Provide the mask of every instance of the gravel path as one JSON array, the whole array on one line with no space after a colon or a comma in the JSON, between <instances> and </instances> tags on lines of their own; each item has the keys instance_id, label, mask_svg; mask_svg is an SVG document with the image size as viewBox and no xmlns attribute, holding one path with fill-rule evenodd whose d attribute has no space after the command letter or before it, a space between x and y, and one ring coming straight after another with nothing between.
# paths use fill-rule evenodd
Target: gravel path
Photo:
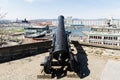
<instances>
[{"instance_id":1,"label":"gravel path","mask_svg":"<svg viewBox=\"0 0 120 80\"><path fill-rule=\"evenodd\" d=\"M4 63L2 64L0 64L0 80L44 80L42 79L38 79L37 76L38 75L39 75L42 68L41 66L40 68L40 63L43 61L45 56L49 54L47 53L43 53L45 54L41 54L34 56L26 58L13 61ZM107 60L102 57L93 55L91 54L90 54L87 56L88 60L88 67L90 71L90 74L86 77L81 80L100 80L100 77L107 61ZM72 80L73 78L70 78L65 77L61 78L61 80ZM73 79L76 80L81 79L79 78L75 78ZM55 80L56 80L56 78L52 79Z\"/></svg>"}]
</instances>

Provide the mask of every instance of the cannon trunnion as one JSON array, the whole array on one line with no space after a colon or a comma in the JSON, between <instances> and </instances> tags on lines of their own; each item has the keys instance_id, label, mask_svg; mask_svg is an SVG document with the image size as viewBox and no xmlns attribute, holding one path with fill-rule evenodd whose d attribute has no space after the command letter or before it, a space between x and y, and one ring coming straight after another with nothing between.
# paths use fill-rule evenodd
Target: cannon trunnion
<instances>
[{"instance_id":1,"label":"cannon trunnion","mask_svg":"<svg viewBox=\"0 0 120 80\"><path fill-rule=\"evenodd\" d=\"M71 50L69 40L68 38L69 34L67 34L66 30L65 32L64 21L64 16L59 16L58 19L58 26L55 33L54 32L52 44L52 49L50 49L50 51L49 56L45 57L45 60L43 64L40 65L44 67L43 69L46 74L53 74L55 70L66 70L73 71L77 72L77 60Z\"/></svg>"}]
</instances>

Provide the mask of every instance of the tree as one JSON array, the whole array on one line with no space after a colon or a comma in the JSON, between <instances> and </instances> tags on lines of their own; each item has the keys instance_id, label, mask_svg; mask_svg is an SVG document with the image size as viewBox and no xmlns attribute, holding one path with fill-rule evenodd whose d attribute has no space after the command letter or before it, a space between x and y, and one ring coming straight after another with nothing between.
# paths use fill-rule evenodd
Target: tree
<instances>
[{"instance_id":1,"label":"tree","mask_svg":"<svg viewBox=\"0 0 120 80\"><path fill-rule=\"evenodd\" d=\"M0 45L1 47L3 43L4 45L5 41L6 31L2 29L0 29ZM2 18L3 19L7 14L8 13L4 13L1 11L1 7L0 10L0 22Z\"/></svg>"},{"instance_id":2,"label":"tree","mask_svg":"<svg viewBox=\"0 0 120 80\"><path fill-rule=\"evenodd\" d=\"M3 13L0 7L0 20L6 16L7 14L8 13Z\"/></svg>"}]
</instances>

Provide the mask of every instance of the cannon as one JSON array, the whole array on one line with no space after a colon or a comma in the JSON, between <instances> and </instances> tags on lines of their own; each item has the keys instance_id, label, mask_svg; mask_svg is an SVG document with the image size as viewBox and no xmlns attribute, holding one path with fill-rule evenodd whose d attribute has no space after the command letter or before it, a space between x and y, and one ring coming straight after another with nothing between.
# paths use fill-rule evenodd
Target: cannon
<instances>
[{"instance_id":1,"label":"cannon","mask_svg":"<svg viewBox=\"0 0 120 80\"><path fill-rule=\"evenodd\" d=\"M66 32L64 24L64 16L60 15L58 18L58 25L55 32L53 36L52 44L51 46L52 48L48 51L50 51L49 54L49 56L45 57L45 59L44 63L41 64L42 67L43 65L43 71L47 74L53 74L55 70L64 70L73 71L77 72L77 59L72 52L72 50L70 46L69 36L68 32Z\"/></svg>"}]
</instances>

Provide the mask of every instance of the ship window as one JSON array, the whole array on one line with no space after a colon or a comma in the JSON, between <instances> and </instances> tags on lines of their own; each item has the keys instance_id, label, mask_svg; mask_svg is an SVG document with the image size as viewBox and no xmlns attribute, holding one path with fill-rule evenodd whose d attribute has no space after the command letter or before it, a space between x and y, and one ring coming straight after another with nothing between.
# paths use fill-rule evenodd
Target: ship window
<instances>
[{"instance_id":1,"label":"ship window","mask_svg":"<svg viewBox=\"0 0 120 80\"><path fill-rule=\"evenodd\" d=\"M102 37L100 36L98 36L98 39L102 39Z\"/></svg>"},{"instance_id":2,"label":"ship window","mask_svg":"<svg viewBox=\"0 0 120 80\"><path fill-rule=\"evenodd\" d=\"M107 37L104 37L104 39L107 39Z\"/></svg>"},{"instance_id":3,"label":"ship window","mask_svg":"<svg viewBox=\"0 0 120 80\"><path fill-rule=\"evenodd\" d=\"M94 38L94 36L91 37Z\"/></svg>"},{"instance_id":4,"label":"ship window","mask_svg":"<svg viewBox=\"0 0 120 80\"><path fill-rule=\"evenodd\" d=\"M106 44L105 41L104 44Z\"/></svg>"},{"instance_id":5,"label":"ship window","mask_svg":"<svg viewBox=\"0 0 120 80\"><path fill-rule=\"evenodd\" d=\"M98 38L99 39L100 39L99 35Z\"/></svg>"},{"instance_id":6,"label":"ship window","mask_svg":"<svg viewBox=\"0 0 120 80\"><path fill-rule=\"evenodd\" d=\"M115 45L117 45L117 43L112 44Z\"/></svg>"},{"instance_id":7,"label":"ship window","mask_svg":"<svg viewBox=\"0 0 120 80\"><path fill-rule=\"evenodd\" d=\"M109 40L111 40L111 37L109 37Z\"/></svg>"},{"instance_id":8,"label":"ship window","mask_svg":"<svg viewBox=\"0 0 120 80\"><path fill-rule=\"evenodd\" d=\"M94 38L92 37L94 36L90 36L90 39Z\"/></svg>"},{"instance_id":9,"label":"ship window","mask_svg":"<svg viewBox=\"0 0 120 80\"><path fill-rule=\"evenodd\" d=\"M112 37L109 38L112 40Z\"/></svg>"},{"instance_id":10,"label":"ship window","mask_svg":"<svg viewBox=\"0 0 120 80\"><path fill-rule=\"evenodd\" d=\"M106 44L105 42L104 44Z\"/></svg>"},{"instance_id":11,"label":"ship window","mask_svg":"<svg viewBox=\"0 0 120 80\"><path fill-rule=\"evenodd\" d=\"M88 37L91 38L91 37L92 36Z\"/></svg>"},{"instance_id":12,"label":"ship window","mask_svg":"<svg viewBox=\"0 0 120 80\"><path fill-rule=\"evenodd\" d=\"M97 40L97 35L96 38Z\"/></svg>"},{"instance_id":13,"label":"ship window","mask_svg":"<svg viewBox=\"0 0 120 80\"><path fill-rule=\"evenodd\" d=\"M95 35L95 40L97 38Z\"/></svg>"},{"instance_id":14,"label":"ship window","mask_svg":"<svg viewBox=\"0 0 120 80\"><path fill-rule=\"evenodd\" d=\"M113 37L111 37L111 40L113 40Z\"/></svg>"},{"instance_id":15,"label":"ship window","mask_svg":"<svg viewBox=\"0 0 120 80\"><path fill-rule=\"evenodd\" d=\"M114 40L117 40L117 37L114 37Z\"/></svg>"},{"instance_id":16,"label":"ship window","mask_svg":"<svg viewBox=\"0 0 120 80\"><path fill-rule=\"evenodd\" d=\"M105 38L109 40L109 37Z\"/></svg>"}]
</instances>

